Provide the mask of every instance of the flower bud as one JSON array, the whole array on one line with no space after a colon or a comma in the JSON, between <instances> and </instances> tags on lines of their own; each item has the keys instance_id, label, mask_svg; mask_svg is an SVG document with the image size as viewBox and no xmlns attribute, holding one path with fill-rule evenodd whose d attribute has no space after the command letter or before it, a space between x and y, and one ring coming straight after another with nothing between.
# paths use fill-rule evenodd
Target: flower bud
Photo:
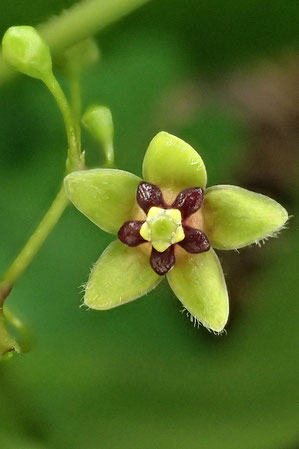
<instances>
[{"instance_id":1,"label":"flower bud","mask_svg":"<svg viewBox=\"0 0 299 449\"><path fill-rule=\"evenodd\" d=\"M18 344L14 337L9 333L6 321L4 315L3 309L1 306L0 311L0 360L7 358L8 358L15 352L20 352L20 349Z\"/></svg>"},{"instance_id":2,"label":"flower bud","mask_svg":"<svg viewBox=\"0 0 299 449\"><path fill-rule=\"evenodd\" d=\"M112 116L110 109L104 106L90 106L86 111L83 116L82 121L83 125L93 138L103 145L103 146L108 164L113 164L114 159L113 144L114 128Z\"/></svg>"},{"instance_id":3,"label":"flower bud","mask_svg":"<svg viewBox=\"0 0 299 449\"><path fill-rule=\"evenodd\" d=\"M15 26L9 28L4 35L2 42L2 50L4 59L18 71L34 78L43 79L50 73L52 72L52 61L49 48L39 34L33 27L27 26Z\"/></svg>"}]
</instances>

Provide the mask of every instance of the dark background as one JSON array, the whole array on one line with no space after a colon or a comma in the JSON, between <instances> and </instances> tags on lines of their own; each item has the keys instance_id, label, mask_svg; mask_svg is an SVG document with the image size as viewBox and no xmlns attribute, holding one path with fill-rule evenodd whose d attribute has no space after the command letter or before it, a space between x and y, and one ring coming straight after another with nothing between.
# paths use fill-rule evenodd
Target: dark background
<instances>
[{"instance_id":1,"label":"dark background","mask_svg":"<svg viewBox=\"0 0 299 449\"><path fill-rule=\"evenodd\" d=\"M0 449L294 449L298 448L298 285L298 196L298 120L299 116L298 1L258 0L155 0L96 36L102 52L101 61L83 76L83 105L96 102L106 104L112 109L116 131L115 142L117 167L140 174L143 155L150 139L162 128L190 142L204 156L209 176L208 185L231 183L265 193L282 203L294 217L278 239L270 239L263 248L253 247L230 253L218 252L224 268L231 299L231 314L226 336L217 337L202 328L196 329L180 311L181 306L164 281L153 293L128 305L106 312L87 311L79 307L82 296L79 286L86 281L90 268L113 237L99 230L73 207L69 207L42 249L9 298L9 304L29 325L36 338L31 353L0 364ZM53 100L40 81L20 77L0 87L0 268L3 272L25 242L58 191L64 168L66 144L62 122ZM15 24L38 24L75 2L56 0L1 0L0 32ZM88 164L95 165L98 157L95 145L84 136ZM58 76L65 87L66 81L58 71Z\"/></svg>"}]
</instances>

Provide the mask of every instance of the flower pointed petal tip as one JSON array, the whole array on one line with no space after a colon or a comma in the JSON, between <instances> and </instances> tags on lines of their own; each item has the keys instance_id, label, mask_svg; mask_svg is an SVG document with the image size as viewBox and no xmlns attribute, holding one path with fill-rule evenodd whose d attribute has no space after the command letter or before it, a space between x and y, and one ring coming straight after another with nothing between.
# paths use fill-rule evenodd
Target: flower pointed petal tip
<instances>
[{"instance_id":1,"label":"flower pointed petal tip","mask_svg":"<svg viewBox=\"0 0 299 449\"><path fill-rule=\"evenodd\" d=\"M150 182L165 188L172 188L178 192L186 187L195 186L205 187L207 179L206 169L202 159L198 153L188 144L182 140L172 135L165 132L160 132L151 141L147 150L143 163L143 177Z\"/></svg>"},{"instance_id":2,"label":"flower pointed petal tip","mask_svg":"<svg viewBox=\"0 0 299 449\"><path fill-rule=\"evenodd\" d=\"M212 249L207 252L195 255L187 253L179 259L173 269L166 275L171 288L186 309L194 318L197 321L207 328L217 333L222 332L228 320L229 307L227 290L221 266L217 256Z\"/></svg>"},{"instance_id":3,"label":"flower pointed petal tip","mask_svg":"<svg viewBox=\"0 0 299 449\"><path fill-rule=\"evenodd\" d=\"M64 182L67 195L76 207L93 222L103 230L110 233L116 234L123 224L132 218L132 212L136 202L135 197L140 178L128 172L115 169L95 169L73 172L66 177Z\"/></svg>"},{"instance_id":4,"label":"flower pointed petal tip","mask_svg":"<svg viewBox=\"0 0 299 449\"><path fill-rule=\"evenodd\" d=\"M264 195L253 192L240 187L228 185L221 185L207 189L205 193L205 198L203 208L203 213L206 233L212 246L217 249L227 250L240 248L266 239L277 234L285 225L288 219L288 213L281 205L274 200Z\"/></svg>"},{"instance_id":5,"label":"flower pointed petal tip","mask_svg":"<svg viewBox=\"0 0 299 449\"><path fill-rule=\"evenodd\" d=\"M137 248L130 248L118 241L114 241L109 245L93 268L90 275L86 288L84 300L85 305L96 310L107 310L132 301L146 294L157 286L161 279L152 269L148 260L148 256Z\"/></svg>"}]
</instances>

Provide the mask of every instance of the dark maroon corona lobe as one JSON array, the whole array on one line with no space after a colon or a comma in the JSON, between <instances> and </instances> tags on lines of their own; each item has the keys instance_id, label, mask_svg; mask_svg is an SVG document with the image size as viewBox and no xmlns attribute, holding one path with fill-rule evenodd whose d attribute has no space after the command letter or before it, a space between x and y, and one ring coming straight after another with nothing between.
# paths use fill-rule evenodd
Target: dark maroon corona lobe
<instances>
[{"instance_id":1,"label":"dark maroon corona lobe","mask_svg":"<svg viewBox=\"0 0 299 449\"><path fill-rule=\"evenodd\" d=\"M118 237L122 243L123 243L131 247L134 247L139 245L140 244L145 242L145 240L141 237L140 233L140 229L144 221L129 221L124 223L118 232Z\"/></svg>"},{"instance_id":2,"label":"dark maroon corona lobe","mask_svg":"<svg viewBox=\"0 0 299 449\"><path fill-rule=\"evenodd\" d=\"M198 187L194 187L192 188L188 188L181 191L177 196L175 200L171 206L171 208L178 209L180 210L182 216L182 220L186 219L191 215L199 210L203 202L204 193L202 188Z\"/></svg>"},{"instance_id":3,"label":"dark maroon corona lobe","mask_svg":"<svg viewBox=\"0 0 299 449\"><path fill-rule=\"evenodd\" d=\"M174 245L171 245L167 250L163 252L159 252L153 248L151 254L150 259L150 263L152 268L158 275L162 276L166 274L170 271L170 270L175 264L175 262Z\"/></svg>"},{"instance_id":4,"label":"dark maroon corona lobe","mask_svg":"<svg viewBox=\"0 0 299 449\"><path fill-rule=\"evenodd\" d=\"M154 206L157 207L164 208L166 207L164 202L162 193L160 189L156 186L150 183L142 181L139 185L137 190L136 199L138 204L143 210L147 214L150 208Z\"/></svg>"},{"instance_id":5,"label":"dark maroon corona lobe","mask_svg":"<svg viewBox=\"0 0 299 449\"><path fill-rule=\"evenodd\" d=\"M204 232L198 229L193 228L185 225L183 225L185 235L185 239L178 243L181 247L187 251L187 252L195 254L207 251L210 249L210 244L208 239Z\"/></svg>"}]
</instances>

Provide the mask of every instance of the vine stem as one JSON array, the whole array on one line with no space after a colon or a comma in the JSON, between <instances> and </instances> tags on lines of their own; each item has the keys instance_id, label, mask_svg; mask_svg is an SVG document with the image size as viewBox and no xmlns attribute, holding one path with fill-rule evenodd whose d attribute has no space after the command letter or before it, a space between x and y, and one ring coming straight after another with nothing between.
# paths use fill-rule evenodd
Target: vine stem
<instances>
[{"instance_id":1,"label":"vine stem","mask_svg":"<svg viewBox=\"0 0 299 449\"><path fill-rule=\"evenodd\" d=\"M79 148L79 153L81 153L81 115L82 107L81 98L80 75L76 73L73 73L68 76L70 88L71 96L71 108L73 112L73 116L75 129Z\"/></svg>"},{"instance_id":2,"label":"vine stem","mask_svg":"<svg viewBox=\"0 0 299 449\"><path fill-rule=\"evenodd\" d=\"M43 80L44 82L54 97L62 114L65 126L69 148L69 164L79 169L80 163L80 147L78 143L77 135L76 130L74 123L74 116L68 102L62 89L52 72Z\"/></svg>"},{"instance_id":3,"label":"vine stem","mask_svg":"<svg viewBox=\"0 0 299 449\"><path fill-rule=\"evenodd\" d=\"M0 282L0 290L2 285L7 288L8 285L12 286L23 273L26 269L58 221L67 206L69 201L67 197L63 185L54 201L40 223L19 254L4 274Z\"/></svg>"},{"instance_id":4,"label":"vine stem","mask_svg":"<svg viewBox=\"0 0 299 449\"><path fill-rule=\"evenodd\" d=\"M68 200L63 185L53 202L35 231L31 236L19 254L4 274L0 282L0 299L8 296L10 290L16 281L24 272L60 218L68 203ZM76 122L72 111L61 87L52 72L43 80L55 99L63 117L66 131L69 149L67 163L68 167L73 170L82 168L80 154L81 154L77 131L74 122Z\"/></svg>"},{"instance_id":5,"label":"vine stem","mask_svg":"<svg viewBox=\"0 0 299 449\"><path fill-rule=\"evenodd\" d=\"M106 164L105 168L106 167L109 168L113 168L114 166L114 151L113 142L107 142L105 145Z\"/></svg>"}]
</instances>

